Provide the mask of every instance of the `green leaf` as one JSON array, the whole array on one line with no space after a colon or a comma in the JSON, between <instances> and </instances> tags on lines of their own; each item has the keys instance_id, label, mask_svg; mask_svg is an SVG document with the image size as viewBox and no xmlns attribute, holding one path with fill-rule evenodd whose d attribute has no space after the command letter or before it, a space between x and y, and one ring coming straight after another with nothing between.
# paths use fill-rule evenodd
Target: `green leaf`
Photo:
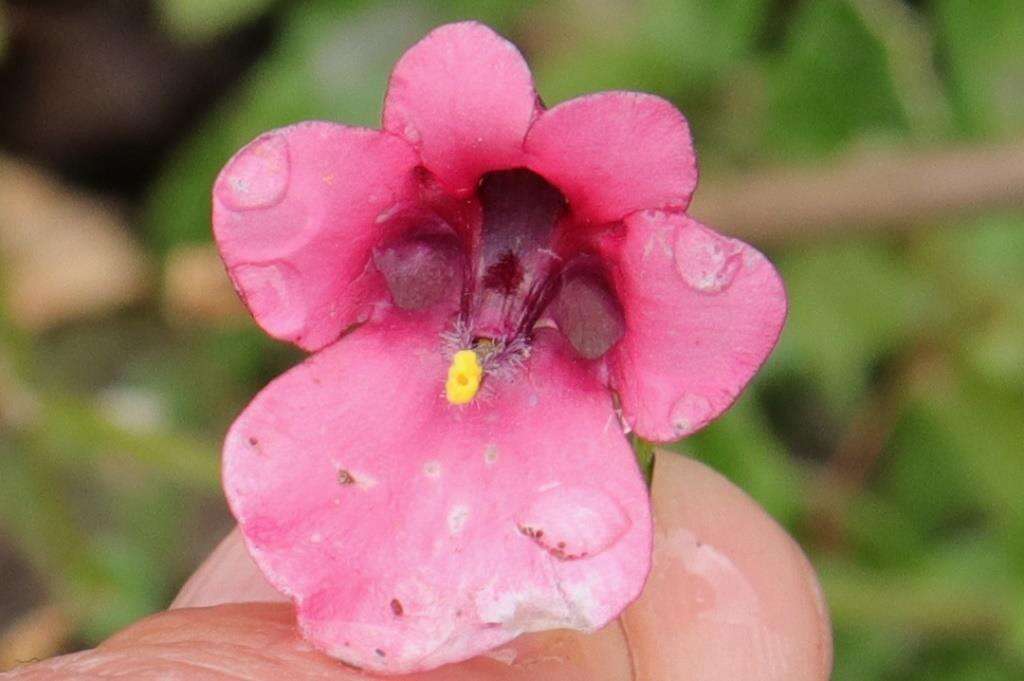
<instances>
[{"instance_id":1,"label":"green leaf","mask_svg":"<svg viewBox=\"0 0 1024 681\"><path fill-rule=\"evenodd\" d=\"M789 316L775 358L777 364L795 372L812 374L834 410L845 412L854 406L867 387L872 370L881 357L894 352L943 311L926 281L911 272L895 251L882 242L848 242L822 245L787 254L778 259L790 300Z\"/></svg>"},{"instance_id":2,"label":"green leaf","mask_svg":"<svg viewBox=\"0 0 1024 681\"><path fill-rule=\"evenodd\" d=\"M928 22L906 3L898 0L849 0L852 8L856 11L866 27L882 46L886 59L886 66L894 86L894 91L906 116L912 133L924 141L934 144L936 137L948 135L952 127L952 111L934 60L934 40Z\"/></svg>"},{"instance_id":3,"label":"green leaf","mask_svg":"<svg viewBox=\"0 0 1024 681\"><path fill-rule=\"evenodd\" d=\"M168 33L182 41L195 42L207 41L259 16L274 4L275 0L158 0L156 6L162 26Z\"/></svg>"},{"instance_id":4,"label":"green leaf","mask_svg":"<svg viewBox=\"0 0 1024 681\"><path fill-rule=\"evenodd\" d=\"M1024 440L1024 393L1019 391L1009 392L984 384L971 374L964 372L950 379L937 378L934 386L923 386L918 397L921 409L928 411L935 429L965 461L964 483L974 486L978 498L1011 532L1024 567L1024 518L1024 500L1018 476L1009 472L1020 470L1021 446Z\"/></svg>"},{"instance_id":5,"label":"green leaf","mask_svg":"<svg viewBox=\"0 0 1024 681\"><path fill-rule=\"evenodd\" d=\"M948 436L946 424L933 409L914 401L907 406L890 440L876 490L897 507L899 513L911 519L923 538L927 536L936 537L956 532L958 523L977 514L983 506L976 488L970 484L970 461Z\"/></svg>"},{"instance_id":6,"label":"green leaf","mask_svg":"<svg viewBox=\"0 0 1024 681\"><path fill-rule=\"evenodd\" d=\"M908 122L895 86L885 45L865 24L863 16L844 0L822 0L802 4L792 24L782 57L769 74L767 86L768 110L764 143L777 154L793 157L811 157L836 151L860 137L891 136L907 132Z\"/></svg>"},{"instance_id":7,"label":"green leaf","mask_svg":"<svg viewBox=\"0 0 1024 681\"><path fill-rule=\"evenodd\" d=\"M940 44L948 65L957 118L963 132L972 136L995 135L1010 137L1024 130L1024 51L1021 47L1021 37L1024 33L1024 14L1019 0L938 0L935 4L936 20L939 28Z\"/></svg>"},{"instance_id":8,"label":"green leaf","mask_svg":"<svg viewBox=\"0 0 1024 681\"><path fill-rule=\"evenodd\" d=\"M47 398L43 401L39 421L31 433L40 452L68 471L79 465L91 469L106 461L126 460L140 462L152 470L157 471L166 479L199 489L216 489L219 477L218 473L219 463L214 446L180 434L137 433L111 423L87 403L64 396Z\"/></svg>"},{"instance_id":9,"label":"green leaf","mask_svg":"<svg viewBox=\"0 0 1024 681\"><path fill-rule=\"evenodd\" d=\"M556 102L593 91L615 89L654 91L671 97L710 88L753 49L768 3L764 0L726 0L712 4L695 0L648 0L633 4L609 3L601 5L562 2L551 5L542 19L559 41L539 52L533 64L542 96L549 102Z\"/></svg>"},{"instance_id":10,"label":"green leaf","mask_svg":"<svg viewBox=\"0 0 1024 681\"><path fill-rule=\"evenodd\" d=\"M918 517L891 502L888 498L870 491L863 491L850 498L843 517L844 536L849 543L858 564L875 568L904 570L919 565L929 545L924 528L917 524Z\"/></svg>"}]
</instances>

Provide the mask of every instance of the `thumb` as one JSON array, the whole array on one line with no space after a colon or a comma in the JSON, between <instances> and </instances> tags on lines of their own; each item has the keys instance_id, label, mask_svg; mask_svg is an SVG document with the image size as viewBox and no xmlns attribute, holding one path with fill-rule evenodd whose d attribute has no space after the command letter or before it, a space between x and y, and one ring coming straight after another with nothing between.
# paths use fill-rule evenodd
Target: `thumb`
<instances>
[{"instance_id":1,"label":"thumb","mask_svg":"<svg viewBox=\"0 0 1024 681\"><path fill-rule=\"evenodd\" d=\"M283 603L246 603L171 610L140 621L92 650L61 657L19 669L2 678L21 681L54 681L60 679L129 678L135 680L182 678L198 681L229 681L235 679L278 681L282 679L352 681L365 680L368 676L314 650L297 632L291 606ZM595 635L586 636L572 632L550 632L543 635L521 637L509 647L498 651L491 657L480 657L461 664L401 678L419 681L615 681L630 677L620 627L612 626Z\"/></svg>"}]
</instances>

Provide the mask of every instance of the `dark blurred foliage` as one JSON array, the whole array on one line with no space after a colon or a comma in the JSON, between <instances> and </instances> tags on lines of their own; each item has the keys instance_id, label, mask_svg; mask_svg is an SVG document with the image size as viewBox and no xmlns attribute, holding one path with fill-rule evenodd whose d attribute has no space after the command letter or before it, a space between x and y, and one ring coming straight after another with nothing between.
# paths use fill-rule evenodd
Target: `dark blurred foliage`
<instances>
[{"instance_id":1,"label":"dark blurred foliage","mask_svg":"<svg viewBox=\"0 0 1024 681\"><path fill-rule=\"evenodd\" d=\"M0 3L0 664L96 642L133 618L165 606L182 580L231 525L218 489L217 454L225 428L254 391L301 356L265 338L240 313L209 244L209 187L217 171L237 148L265 129L312 117L375 126L389 69L404 49L439 22L473 17L491 24L524 48L547 104L598 89L650 90L674 101L691 119L707 190L783 166L820 167L948 148L1021 148L1024 124L1024 9L1017 0L731 0L378 2L347 0L27 0ZM808 224L775 236L750 225L716 224L721 231L753 235L779 265L791 294L791 317L778 349L752 387L724 419L676 446L726 473L796 535L819 569L835 621L838 681L1024 679L1024 208L989 200L998 187L946 214L903 214L885 224Z\"/></svg>"}]
</instances>

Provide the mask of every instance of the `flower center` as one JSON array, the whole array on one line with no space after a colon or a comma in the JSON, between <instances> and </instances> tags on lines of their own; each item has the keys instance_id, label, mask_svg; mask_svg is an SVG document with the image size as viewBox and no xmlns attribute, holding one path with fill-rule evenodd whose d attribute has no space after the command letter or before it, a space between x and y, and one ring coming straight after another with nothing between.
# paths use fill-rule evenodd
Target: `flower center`
<instances>
[{"instance_id":1,"label":"flower center","mask_svg":"<svg viewBox=\"0 0 1024 681\"><path fill-rule=\"evenodd\" d=\"M600 358L621 336L625 325L618 301L608 282L600 261L585 244L595 232L594 226L574 224L563 194L538 175L524 168L484 174L477 191L479 217L456 217L457 211L446 219L428 211L398 213L387 225L399 236L374 250L374 263L384 277L396 306L410 311L427 308L448 297L453 288L462 282L458 316L445 338L452 359L445 385L446 396L453 405L472 402L488 374L508 380L528 359L535 326L543 316L554 323L582 358ZM454 228L465 218L465 229ZM478 218L479 229L472 228Z\"/></svg>"},{"instance_id":2,"label":"flower center","mask_svg":"<svg viewBox=\"0 0 1024 681\"><path fill-rule=\"evenodd\" d=\"M464 307L463 316L475 335L509 344L517 338L527 336L557 289L563 259L555 251L556 226L566 213L566 203L561 193L536 174L524 169L488 173L480 181L478 195L482 212L481 241L475 266L463 282L468 306Z\"/></svg>"}]
</instances>

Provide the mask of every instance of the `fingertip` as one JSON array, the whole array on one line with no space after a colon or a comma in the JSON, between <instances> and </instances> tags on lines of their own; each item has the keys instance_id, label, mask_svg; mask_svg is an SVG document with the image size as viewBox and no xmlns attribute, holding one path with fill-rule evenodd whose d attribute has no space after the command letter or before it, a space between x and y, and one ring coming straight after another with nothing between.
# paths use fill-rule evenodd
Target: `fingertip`
<instances>
[{"instance_id":1,"label":"fingertip","mask_svg":"<svg viewBox=\"0 0 1024 681\"><path fill-rule=\"evenodd\" d=\"M128 650L137 645L179 645L178 630L187 630L198 639L229 642L236 650L259 649L272 639L276 648L263 650L261 657L268 662L277 656L299 665L327 663L345 668L317 652L301 638L295 625L293 608L284 603L254 603L288 600L266 581L250 557L237 527L218 546L183 587L170 607L176 612L143 620L109 640L96 654ZM491 652L465 662L407 677L428 681L498 681L527 678L537 681L618 681L629 676L628 650L621 626L615 622L594 634L562 630L525 635ZM193 623L184 628L182 622Z\"/></svg>"},{"instance_id":2,"label":"fingertip","mask_svg":"<svg viewBox=\"0 0 1024 681\"><path fill-rule=\"evenodd\" d=\"M810 563L790 536L749 497L722 476L692 459L666 452L658 452L652 488L655 523L654 566L643 595L623 616L623 626L633 654L635 678L680 681L686 680L719 681L738 679L820 681L829 677L832 661L831 629L818 582Z\"/></svg>"},{"instance_id":3,"label":"fingertip","mask_svg":"<svg viewBox=\"0 0 1024 681\"><path fill-rule=\"evenodd\" d=\"M261 602L278 602L289 600L270 585L259 570L250 556L237 526L215 549L185 584L169 607L171 609L209 606L230 603Z\"/></svg>"}]
</instances>

